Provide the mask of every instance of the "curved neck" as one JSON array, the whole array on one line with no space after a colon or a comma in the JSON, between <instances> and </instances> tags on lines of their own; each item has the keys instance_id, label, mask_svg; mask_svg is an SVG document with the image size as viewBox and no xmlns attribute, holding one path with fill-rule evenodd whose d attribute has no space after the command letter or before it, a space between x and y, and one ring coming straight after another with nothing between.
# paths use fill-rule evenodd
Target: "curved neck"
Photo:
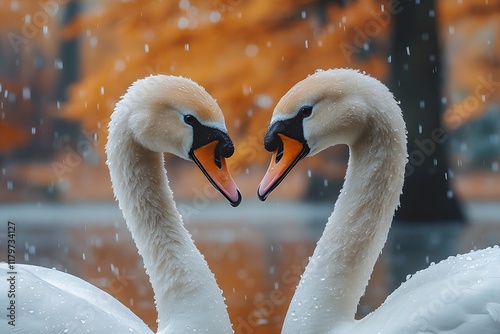
<instances>
[{"instance_id":1,"label":"curved neck","mask_svg":"<svg viewBox=\"0 0 500 334\"><path fill-rule=\"evenodd\" d=\"M130 232L142 257L154 291L158 316L158 333L178 333L188 331L198 331L210 333L233 333L221 292L205 260L195 246L188 232L183 226L181 217L176 208L163 165L163 155L147 150L135 141L132 134L127 130L123 130L127 122L115 114L115 119L111 121L107 148L108 164L115 194Z\"/></svg>"},{"instance_id":2,"label":"curved neck","mask_svg":"<svg viewBox=\"0 0 500 334\"><path fill-rule=\"evenodd\" d=\"M404 126L396 131L386 128L383 121L370 127L371 131L357 142L350 146L350 156L344 184L332 214L329 218L324 231L311 258L293 298L284 323L283 333L343 333L342 326L353 323L358 303L365 290L375 263L385 243L395 209L398 204L403 182L406 157L406 143Z\"/></svg>"}]
</instances>

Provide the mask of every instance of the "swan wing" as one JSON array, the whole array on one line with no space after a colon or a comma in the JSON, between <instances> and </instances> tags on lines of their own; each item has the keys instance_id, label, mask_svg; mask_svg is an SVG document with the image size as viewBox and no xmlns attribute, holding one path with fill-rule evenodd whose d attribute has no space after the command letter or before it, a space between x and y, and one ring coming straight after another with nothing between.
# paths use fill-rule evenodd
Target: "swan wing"
<instances>
[{"instance_id":1,"label":"swan wing","mask_svg":"<svg viewBox=\"0 0 500 334\"><path fill-rule=\"evenodd\" d=\"M355 324L357 332L368 332L389 334L420 333L442 333L465 334L475 333L490 334L500 334L500 249L496 247L477 251L449 258L418 272L396 289L378 309Z\"/></svg>"},{"instance_id":2,"label":"swan wing","mask_svg":"<svg viewBox=\"0 0 500 334\"><path fill-rule=\"evenodd\" d=\"M0 263L0 290L3 294L1 298L0 327L0 333L35 333L39 334L52 333L103 333L107 334L116 333L153 333L147 325L131 311L112 296L79 278L56 270L36 266L15 264L14 271L10 269L6 263ZM9 290L16 295L11 298L5 298ZM11 312L8 308L14 300L15 311ZM15 284L15 289L11 289L11 283Z\"/></svg>"}]
</instances>

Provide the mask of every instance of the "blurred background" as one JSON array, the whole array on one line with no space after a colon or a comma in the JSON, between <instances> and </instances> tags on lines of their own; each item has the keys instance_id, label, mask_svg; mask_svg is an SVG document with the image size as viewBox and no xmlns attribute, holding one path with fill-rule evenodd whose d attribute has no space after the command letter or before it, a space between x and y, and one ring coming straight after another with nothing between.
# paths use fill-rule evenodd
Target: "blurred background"
<instances>
[{"instance_id":1,"label":"blurred background","mask_svg":"<svg viewBox=\"0 0 500 334\"><path fill-rule=\"evenodd\" d=\"M256 200L255 192L271 157L261 144L275 104L290 87L317 69L352 66L380 79L390 87L401 106L408 129L408 161L404 193L388 241L358 310L361 317L378 306L408 275L448 256L500 243L500 0L275 0L171 0L86 0L0 0L0 218L4 227L0 232L0 246L6 250L7 220L17 223L17 262L53 267L77 275L112 294L139 315L152 329L156 328L152 291L135 247L113 197L104 151L109 117L117 100L134 80L155 73L188 76L206 88L221 106L237 152L227 163L243 195L242 206L234 210L220 197L206 196L207 180L192 163L166 155L169 180L185 222L223 289L236 333L278 333L295 286L322 231L343 181L348 155L347 147L336 147L301 162L264 204ZM6 261L6 251L1 251L0 260ZM278 291L283 298L271 299Z\"/></svg>"}]
</instances>

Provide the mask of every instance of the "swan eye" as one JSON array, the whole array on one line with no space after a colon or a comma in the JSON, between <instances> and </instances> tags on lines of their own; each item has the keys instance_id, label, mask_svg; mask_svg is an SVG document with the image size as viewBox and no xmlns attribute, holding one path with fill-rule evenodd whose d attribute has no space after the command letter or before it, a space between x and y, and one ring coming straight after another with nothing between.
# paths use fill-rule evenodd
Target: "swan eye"
<instances>
[{"instance_id":1,"label":"swan eye","mask_svg":"<svg viewBox=\"0 0 500 334\"><path fill-rule=\"evenodd\" d=\"M305 107L301 107L300 111L299 109L299 114L305 118L305 117L309 117L312 113L312 109L314 109L310 106L303 106Z\"/></svg>"},{"instance_id":2,"label":"swan eye","mask_svg":"<svg viewBox=\"0 0 500 334\"><path fill-rule=\"evenodd\" d=\"M194 124L195 122L195 117L191 115L185 115L184 118L185 123L189 124L190 125Z\"/></svg>"}]
</instances>

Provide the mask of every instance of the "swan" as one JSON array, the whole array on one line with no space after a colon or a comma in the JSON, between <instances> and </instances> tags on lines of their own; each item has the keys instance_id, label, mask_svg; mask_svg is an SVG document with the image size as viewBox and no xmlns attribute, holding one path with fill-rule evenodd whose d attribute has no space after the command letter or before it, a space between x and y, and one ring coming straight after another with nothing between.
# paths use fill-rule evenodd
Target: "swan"
<instances>
[{"instance_id":1,"label":"swan","mask_svg":"<svg viewBox=\"0 0 500 334\"><path fill-rule=\"evenodd\" d=\"M163 151L195 162L215 187L236 207L241 201L241 195L228 171L225 159L233 154L234 148L225 126L223 115L215 100L199 85L187 78L173 76L157 75L138 80L132 84L117 104L111 118L106 149L112 185L127 225L142 257L153 288L158 316L158 333L165 334L194 333L233 333L223 296L205 260L194 244L189 233L184 227L169 187L164 166ZM3 302L8 286L3 287L0 333L153 333L142 320L111 296L77 277L54 270L30 265L15 265L11 268L4 262L1 267L1 284L9 284L7 280L11 275L17 285L14 301L17 307L14 313L15 327L8 324L9 318L5 318L7 305Z\"/></svg>"},{"instance_id":2,"label":"swan","mask_svg":"<svg viewBox=\"0 0 500 334\"><path fill-rule=\"evenodd\" d=\"M282 333L322 334L327 333L380 333L387 334L426 333L483 334L500 333L500 248L494 247L449 258L415 274L391 294L379 308L360 320L355 320L357 305L365 290L375 263L384 245L402 189L407 156L405 124L399 106L387 88L378 80L352 69L333 69L324 71L320 70L294 85L281 99L275 107L269 127L264 139L265 149L273 153L270 165L260 184L257 192L260 200L264 201L299 161L336 144L347 144L351 150L343 187L330 217L296 289L285 318Z\"/></svg>"}]
</instances>

